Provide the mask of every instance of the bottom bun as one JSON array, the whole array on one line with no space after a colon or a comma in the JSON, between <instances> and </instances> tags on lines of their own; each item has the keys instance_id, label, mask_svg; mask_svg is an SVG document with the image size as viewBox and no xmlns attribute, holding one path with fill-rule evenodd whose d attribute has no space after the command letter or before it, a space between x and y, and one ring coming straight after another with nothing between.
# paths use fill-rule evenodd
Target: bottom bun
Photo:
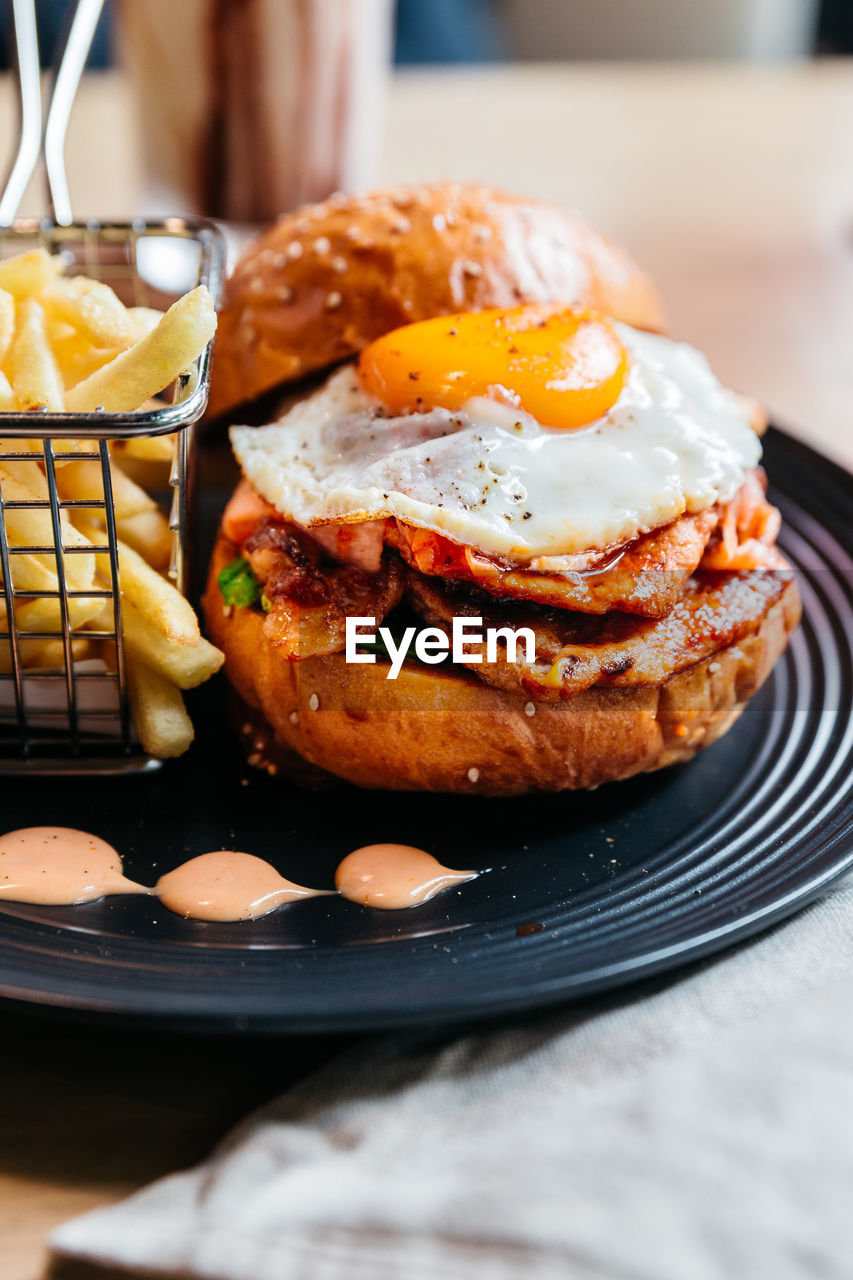
<instances>
[{"instance_id":1,"label":"bottom bun","mask_svg":"<svg viewBox=\"0 0 853 1280\"><path fill-rule=\"evenodd\" d=\"M560 704L536 703L486 685L468 674L405 663L395 681L386 679L387 664L348 664L341 653L289 662L280 657L264 635L264 615L254 609L223 609L217 575L236 551L221 535L213 555L204 606L210 637L226 654L226 672L237 693L273 730L273 743L265 742L256 715L245 718L244 735L254 750L249 760L315 784L327 774L369 789L419 790L500 796L585 788L684 761L725 733L769 674L800 617L800 600L793 578L754 634L654 686L589 689ZM291 769L294 759L314 767Z\"/></svg>"}]
</instances>

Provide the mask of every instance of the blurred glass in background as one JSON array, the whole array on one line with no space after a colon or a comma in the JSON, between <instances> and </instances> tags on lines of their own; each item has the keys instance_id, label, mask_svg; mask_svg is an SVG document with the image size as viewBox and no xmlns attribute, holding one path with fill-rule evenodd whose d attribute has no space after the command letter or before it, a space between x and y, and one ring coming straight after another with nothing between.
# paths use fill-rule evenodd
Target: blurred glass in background
<instances>
[{"instance_id":1,"label":"blurred glass in background","mask_svg":"<svg viewBox=\"0 0 853 1280\"><path fill-rule=\"evenodd\" d=\"M812 53L853 54L853 3L849 0L398 0L394 60L399 64L477 62L512 59L719 57L762 59L797 57ZM36 0L40 39L44 64L51 62L67 8L67 0ZM91 51L90 67L104 67L111 61L110 5L109 0ZM8 66L8 32L0 25L0 61ZM235 8L241 8L244 0L232 0ZM174 0L179 7L188 0Z\"/></svg>"},{"instance_id":2,"label":"blurred glass in background","mask_svg":"<svg viewBox=\"0 0 853 1280\"><path fill-rule=\"evenodd\" d=\"M627 0L500 0L499 9L503 14L514 55L523 59L616 58L726 58L752 60L775 60L803 56L813 52L819 0L641 0L641 4Z\"/></svg>"},{"instance_id":3,"label":"blurred glass in background","mask_svg":"<svg viewBox=\"0 0 853 1280\"><path fill-rule=\"evenodd\" d=\"M199 212L237 222L261 223L298 204L322 199L335 190L369 187L376 180L385 82L389 66L507 61L718 58L771 61L853 51L853 0L112 0L107 4L89 64L95 68L121 61L137 94L147 188L144 213ZM43 62L50 63L71 5L65 0L36 0Z\"/></svg>"}]
</instances>

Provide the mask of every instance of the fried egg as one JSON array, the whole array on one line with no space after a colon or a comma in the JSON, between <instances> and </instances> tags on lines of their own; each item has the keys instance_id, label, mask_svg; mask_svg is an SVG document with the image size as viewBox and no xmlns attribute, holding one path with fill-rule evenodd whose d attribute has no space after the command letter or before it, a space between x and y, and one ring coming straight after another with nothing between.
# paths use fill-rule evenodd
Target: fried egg
<instances>
[{"instance_id":1,"label":"fried egg","mask_svg":"<svg viewBox=\"0 0 853 1280\"><path fill-rule=\"evenodd\" d=\"M232 427L232 446L249 483L287 518L303 526L395 517L491 555L522 563L539 557L577 554L618 545L687 513L730 500L762 453L742 400L721 386L701 354L689 346L575 309L527 307L419 322L384 336L365 350L358 361L339 368L321 389L267 427Z\"/></svg>"}]
</instances>

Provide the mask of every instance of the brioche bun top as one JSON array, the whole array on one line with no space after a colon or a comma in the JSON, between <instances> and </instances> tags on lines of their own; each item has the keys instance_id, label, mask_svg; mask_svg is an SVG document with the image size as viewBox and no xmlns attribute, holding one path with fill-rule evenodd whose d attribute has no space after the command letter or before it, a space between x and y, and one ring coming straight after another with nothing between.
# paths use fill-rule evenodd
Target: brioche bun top
<instances>
[{"instance_id":1,"label":"brioche bun top","mask_svg":"<svg viewBox=\"0 0 853 1280\"><path fill-rule=\"evenodd\" d=\"M474 184L400 186L363 195L338 196L283 216L244 251L227 286L219 321L209 411L218 415L275 387L325 368L355 354L374 339L399 326L443 314L551 300L591 307L637 327L658 330L664 327L662 307L652 284L626 253L588 226L579 216L552 205Z\"/></svg>"}]
</instances>

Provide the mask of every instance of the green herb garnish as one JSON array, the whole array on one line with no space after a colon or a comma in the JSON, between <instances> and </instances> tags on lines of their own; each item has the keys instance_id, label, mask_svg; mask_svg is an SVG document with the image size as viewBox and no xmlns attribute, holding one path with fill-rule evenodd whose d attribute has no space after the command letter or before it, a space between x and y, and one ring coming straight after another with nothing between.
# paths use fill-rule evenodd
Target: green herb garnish
<instances>
[{"instance_id":1,"label":"green herb garnish","mask_svg":"<svg viewBox=\"0 0 853 1280\"><path fill-rule=\"evenodd\" d=\"M256 604L261 596L261 588L248 562L242 558L236 558L224 567L218 575L218 583L225 605L248 608Z\"/></svg>"}]
</instances>

